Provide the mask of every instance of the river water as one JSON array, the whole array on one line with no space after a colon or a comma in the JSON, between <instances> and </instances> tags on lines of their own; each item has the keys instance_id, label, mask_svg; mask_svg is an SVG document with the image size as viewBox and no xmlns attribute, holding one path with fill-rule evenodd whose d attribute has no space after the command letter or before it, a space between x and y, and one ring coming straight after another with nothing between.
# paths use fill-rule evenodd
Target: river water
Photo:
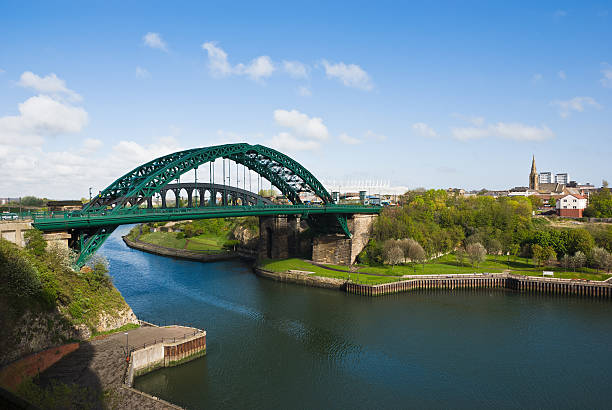
<instances>
[{"instance_id":1,"label":"river water","mask_svg":"<svg viewBox=\"0 0 612 410\"><path fill-rule=\"evenodd\" d=\"M135 388L191 409L387 408L610 408L612 404L612 303L571 297L535 296L500 290L417 292L374 298L362 297L341 292L280 283L256 277L247 265L240 262L198 263L156 256L127 248L120 238L130 227L120 227L100 250L109 260L114 282L139 318L159 323L168 322L186 323L207 330L207 356L183 365L156 371L136 379Z\"/></svg>"}]
</instances>

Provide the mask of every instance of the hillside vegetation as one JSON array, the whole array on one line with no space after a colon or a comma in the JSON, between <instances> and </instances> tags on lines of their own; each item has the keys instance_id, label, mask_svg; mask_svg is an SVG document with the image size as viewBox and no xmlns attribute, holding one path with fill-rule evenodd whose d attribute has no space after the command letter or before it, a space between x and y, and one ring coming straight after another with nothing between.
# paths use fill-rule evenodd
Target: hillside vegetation
<instances>
[{"instance_id":1,"label":"hillside vegetation","mask_svg":"<svg viewBox=\"0 0 612 410\"><path fill-rule=\"evenodd\" d=\"M48 248L40 231L32 230L26 233L27 247L23 249L4 239L0 239L0 355L5 363L22 355L73 339L87 338L97 330L105 327L100 324L101 320L113 322L112 318L131 310L113 284L104 259L96 258L83 271L74 271L71 267L73 260L72 251L55 247Z\"/></svg>"},{"instance_id":2,"label":"hillside vegetation","mask_svg":"<svg viewBox=\"0 0 612 410\"><path fill-rule=\"evenodd\" d=\"M419 191L410 191L402 197L402 205L394 208L386 208L374 224L372 239L359 257L360 263L375 266L385 263L392 265L415 261L426 261L443 254L454 253L460 259L468 258L474 264L484 260L486 254L519 256L534 260L535 266L560 266L567 270L588 266L597 270L609 270L612 263L612 224L589 224L579 228L557 228L542 218L531 218L536 205L529 198L519 197L506 197L494 198L485 196L467 197L450 195L444 190Z\"/></svg>"}]
</instances>

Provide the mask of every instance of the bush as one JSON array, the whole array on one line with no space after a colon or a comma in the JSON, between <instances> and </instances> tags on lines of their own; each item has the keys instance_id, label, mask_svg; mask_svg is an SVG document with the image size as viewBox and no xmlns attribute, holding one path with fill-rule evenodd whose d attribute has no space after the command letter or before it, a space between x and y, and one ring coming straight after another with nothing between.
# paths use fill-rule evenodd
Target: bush
<instances>
[{"instance_id":1,"label":"bush","mask_svg":"<svg viewBox=\"0 0 612 410\"><path fill-rule=\"evenodd\" d=\"M236 246L240 245L240 241L238 240L229 240L225 242L224 241L223 247L224 249L229 250L235 250Z\"/></svg>"},{"instance_id":2,"label":"bush","mask_svg":"<svg viewBox=\"0 0 612 410\"><path fill-rule=\"evenodd\" d=\"M176 232L176 239L184 239L186 235L182 232L178 232L177 234ZM191 237L190 235L189 237Z\"/></svg>"},{"instance_id":3,"label":"bush","mask_svg":"<svg viewBox=\"0 0 612 410\"><path fill-rule=\"evenodd\" d=\"M42 232L36 229L32 229L25 232L24 237L27 249L37 256L42 256L45 252L48 243L44 240Z\"/></svg>"},{"instance_id":4,"label":"bush","mask_svg":"<svg viewBox=\"0 0 612 410\"><path fill-rule=\"evenodd\" d=\"M40 294L42 290L42 286L38 272L31 262L18 250L17 246L3 239L0 239L0 286L3 296L18 298L30 298Z\"/></svg>"}]
</instances>

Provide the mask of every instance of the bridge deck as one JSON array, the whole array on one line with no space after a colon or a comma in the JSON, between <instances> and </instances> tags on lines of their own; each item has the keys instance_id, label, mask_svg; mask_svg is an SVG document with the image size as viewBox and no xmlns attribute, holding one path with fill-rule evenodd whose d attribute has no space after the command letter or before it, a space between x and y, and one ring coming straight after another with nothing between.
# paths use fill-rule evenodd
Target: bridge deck
<instances>
[{"instance_id":1,"label":"bridge deck","mask_svg":"<svg viewBox=\"0 0 612 410\"><path fill-rule=\"evenodd\" d=\"M218 206L183 208L143 209L122 209L115 212L108 210L93 212L82 212L78 211L61 213L34 215L34 220L32 224L35 228L45 231L90 228L138 223L195 219L206 219L230 217L284 215L300 215L305 216L319 214L379 214L382 208L377 206L345 205L273 205L251 206Z\"/></svg>"}]
</instances>

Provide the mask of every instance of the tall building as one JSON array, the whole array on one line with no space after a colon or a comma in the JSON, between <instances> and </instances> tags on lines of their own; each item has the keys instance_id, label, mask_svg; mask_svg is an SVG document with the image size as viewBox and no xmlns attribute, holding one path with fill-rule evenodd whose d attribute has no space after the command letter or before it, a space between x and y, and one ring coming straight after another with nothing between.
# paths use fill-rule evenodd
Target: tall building
<instances>
[{"instance_id":1,"label":"tall building","mask_svg":"<svg viewBox=\"0 0 612 410\"><path fill-rule=\"evenodd\" d=\"M535 156L532 157L532 162L531 171L529 177L529 189L536 190L540 189L539 188L539 180L535 162Z\"/></svg>"},{"instance_id":2,"label":"tall building","mask_svg":"<svg viewBox=\"0 0 612 410\"><path fill-rule=\"evenodd\" d=\"M567 185L569 182L569 174L567 173L559 173L555 175L555 183L563 184Z\"/></svg>"},{"instance_id":3,"label":"tall building","mask_svg":"<svg viewBox=\"0 0 612 410\"><path fill-rule=\"evenodd\" d=\"M552 173L550 172L543 172L539 173L539 182L540 184L547 183L552 183Z\"/></svg>"}]
</instances>

